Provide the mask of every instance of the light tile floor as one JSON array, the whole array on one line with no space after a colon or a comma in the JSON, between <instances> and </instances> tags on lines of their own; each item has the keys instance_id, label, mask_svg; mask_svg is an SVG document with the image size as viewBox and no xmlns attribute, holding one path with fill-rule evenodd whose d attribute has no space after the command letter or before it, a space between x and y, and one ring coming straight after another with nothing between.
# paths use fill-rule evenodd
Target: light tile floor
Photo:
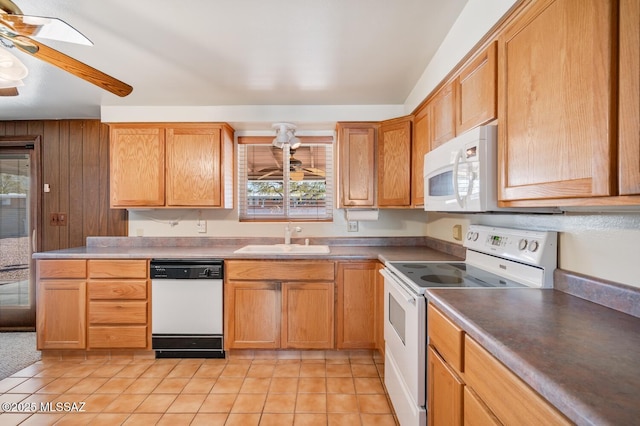
<instances>
[{"instance_id":1,"label":"light tile floor","mask_svg":"<svg viewBox=\"0 0 640 426\"><path fill-rule=\"evenodd\" d=\"M234 353L226 359L141 359L57 360L45 359L24 369L0 382L0 426L19 425L218 425L398 425L383 386L383 359L369 351L285 351L247 351Z\"/></svg>"}]
</instances>

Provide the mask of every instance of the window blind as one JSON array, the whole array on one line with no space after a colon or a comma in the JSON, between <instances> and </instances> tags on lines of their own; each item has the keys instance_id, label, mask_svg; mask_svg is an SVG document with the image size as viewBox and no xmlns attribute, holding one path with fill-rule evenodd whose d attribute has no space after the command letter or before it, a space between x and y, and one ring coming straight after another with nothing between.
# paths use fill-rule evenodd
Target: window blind
<instances>
[{"instance_id":1,"label":"window blind","mask_svg":"<svg viewBox=\"0 0 640 426\"><path fill-rule=\"evenodd\" d=\"M281 149L271 145L272 137L238 137L238 170L239 194L238 198L240 221L274 221L283 220L306 221L331 221L333 216L334 182L333 151L333 137L300 137L302 144L295 150L290 150L288 145Z\"/></svg>"}]
</instances>

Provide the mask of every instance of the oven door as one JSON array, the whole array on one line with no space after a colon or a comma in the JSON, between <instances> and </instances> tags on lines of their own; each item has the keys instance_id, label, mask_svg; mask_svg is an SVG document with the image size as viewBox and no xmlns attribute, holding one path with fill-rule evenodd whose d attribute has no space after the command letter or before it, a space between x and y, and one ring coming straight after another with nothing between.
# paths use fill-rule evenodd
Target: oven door
<instances>
[{"instance_id":1,"label":"oven door","mask_svg":"<svg viewBox=\"0 0 640 426\"><path fill-rule=\"evenodd\" d=\"M379 271L384 277L385 300L384 309L385 365L385 384L396 413L401 424L426 424L426 378L425 374L426 360L425 356L426 344L426 299L422 296L413 292L403 284L399 278L386 268Z\"/></svg>"}]
</instances>

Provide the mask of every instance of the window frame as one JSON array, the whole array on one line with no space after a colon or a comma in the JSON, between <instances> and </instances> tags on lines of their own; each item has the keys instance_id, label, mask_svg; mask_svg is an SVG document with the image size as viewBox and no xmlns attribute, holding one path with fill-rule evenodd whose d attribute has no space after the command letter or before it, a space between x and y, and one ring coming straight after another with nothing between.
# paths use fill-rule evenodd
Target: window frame
<instances>
[{"instance_id":1,"label":"window frame","mask_svg":"<svg viewBox=\"0 0 640 426\"><path fill-rule=\"evenodd\" d=\"M248 181L249 183L247 145L271 145L274 137L266 136L238 136L237 140L238 150L238 198L238 214L240 222L333 222L333 212L335 205L335 170L334 166L335 148L335 141L333 136L297 136L301 141L301 146L326 146L325 183L324 215L295 216L290 214L289 206L291 202L289 185L292 181L290 177L289 157L284 154L289 152L288 145L283 151L283 190L284 196L282 205L284 210L282 216L274 215L256 216L248 215L249 200L247 188Z\"/></svg>"}]
</instances>

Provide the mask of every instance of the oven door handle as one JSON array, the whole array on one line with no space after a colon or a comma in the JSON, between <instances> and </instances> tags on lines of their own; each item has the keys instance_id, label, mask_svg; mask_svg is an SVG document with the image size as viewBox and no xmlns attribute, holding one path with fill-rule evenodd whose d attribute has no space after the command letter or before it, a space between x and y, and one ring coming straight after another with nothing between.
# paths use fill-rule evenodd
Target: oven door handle
<instances>
[{"instance_id":1,"label":"oven door handle","mask_svg":"<svg viewBox=\"0 0 640 426\"><path fill-rule=\"evenodd\" d=\"M411 292L400 282L398 278L397 278L386 269L381 269L380 273L385 279L390 281L394 286L395 289L402 295L404 300L407 302L415 304L416 299L416 295Z\"/></svg>"}]
</instances>

